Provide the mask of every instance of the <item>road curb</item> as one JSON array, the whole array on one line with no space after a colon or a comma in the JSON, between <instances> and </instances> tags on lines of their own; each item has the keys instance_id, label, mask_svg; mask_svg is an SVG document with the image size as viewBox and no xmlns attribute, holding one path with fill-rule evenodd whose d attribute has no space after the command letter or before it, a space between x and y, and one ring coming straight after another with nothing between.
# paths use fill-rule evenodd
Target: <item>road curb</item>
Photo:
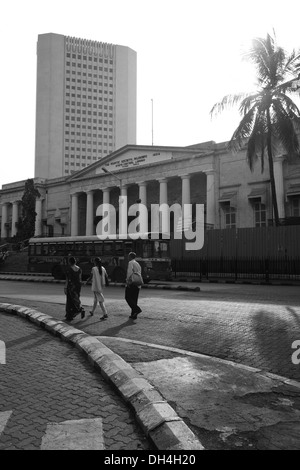
<instances>
[{"instance_id":1,"label":"road curb","mask_svg":"<svg viewBox=\"0 0 300 470\"><path fill-rule=\"evenodd\" d=\"M138 372L134 368L97 339L72 326L68 326L65 322L55 319L49 315L25 306L6 303L0 303L0 311L17 315L31 321L46 330L73 345L87 356L88 361L100 372L103 377L121 396L134 413L137 421L146 435L153 443L157 450L171 451L190 450L204 450L202 444L191 430L162 396L159 391Z\"/></svg>"},{"instance_id":2,"label":"road curb","mask_svg":"<svg viewBox=\"0 0 300 470\"><path fill-rule=\"evenodd\" d=\"M17 281L30 282L51 283L58 284L65 284L65 280L45 279L34 279L33 275L27 278L25 276L21 276L16 274L2 275L0 272L0 279L3 280ZM160 284L154 283L156 284L143 284L142 289L154 289L173 290L200 292L200 287L193 287L177 285L170 285ZM110 282L108 286L117 287L125 287L125 283ZM9 276L18 276L13 278Z\"/></svg>"}]
</instances>

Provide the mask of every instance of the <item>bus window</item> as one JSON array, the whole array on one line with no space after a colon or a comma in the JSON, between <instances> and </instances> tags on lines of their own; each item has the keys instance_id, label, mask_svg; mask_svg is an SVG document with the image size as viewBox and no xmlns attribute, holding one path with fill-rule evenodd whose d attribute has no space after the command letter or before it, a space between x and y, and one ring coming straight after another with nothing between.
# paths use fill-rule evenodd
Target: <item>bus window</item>
<instances>
[{"instance_id":1,"label":"bus window","mask_svg":"<svg viewBox=\"0 0 300 470\"><path fill-rule=\"evenodd\" d=\"M115 242L115 254L118 256L124 256L124 246L123 242Z\"/></svg>"},{"instance_id":2,"label":"bus window","mask_svg":"<svg viewBox=\"0 0 300 470\"><path fill-rule=\"evenodd\" d=\"M90 256L94 256L95 252L94 248L94 244L92 243L85 243L84 246L85 251L85 255Z\"/></svg>"},{"instance_id":3,"label":"bus window","mask_svg":"<svg viewBox=\"0 0 300 470\"><path fill-rule=\"evenodd\" d=\"M73 255L74 248L74 244L72 243L66 243L65 247L66 249L66 254L72 253Z\"/></svg>"},{"instance_id":4,"label":"bus window","mask_svg":"<svg viewBox=\"0 0 300 470\"><path fill-rule=\"evenodd\" d=\"M133 244L130 240L129 242L125 242L124 244L125 250L125 255L127 255L131 252L133 251Z\"/></svg>"},{"instance_id":5,"label":"bus window","mask_svg":"<svg viewBox=\"0 0 300 470\"><path fill-rule=\"evenodd\" d=\"M109 242L105 241L103 245L103 253L104 257L106 255L113 255L114 253L113 246L113 242Z\"/></svg>"},{"instance_id":6,"label":"bus window","mask_svg":"<svg viewBox=\"0 0 300 470\"><path fill-rule=\"evenodd\" d=\"M164 242L160 242L160 249L161 257L167 257L169 256L169 252L168 247L169 247L168 243Z\"/></svg>"},{"instance_id":7,"label":"bus window","mask_svg":"<svg viewBox=\"0 0 300 470\"><path fill-rule=\"evenodd\" d=\"M56 245L52 244L50 244L49 247L49 255L53 255L56 254Z\"/></svg>"},{"instance_id":8,"label":"bus window","mask_svg":"<svg viewBox=\"0 0 300 470\"><path fill-rule=\"evenodd\" d=\"M57 244L56 247L56 254L60 255L64 255L65 253L65 248L64 244Z\"/></svg>"},{"instance_id":9,"label":"bus window","mask_svg":"<svg viewBox=\"0 0 300 470\"><path fill-rule=\"evenodd\" d=\"M42 255L46 255L47 257L48 253L49 245L47 243L43 243L42 246Z\"/></svg>"},{"instance_id":10,"label":"bus window","mask_svg":"<svg viewBox=\"0 0 300 470\"><path fill-rule=\"evenodd\" d=\"M141 241L143 242L142 249L143 247L142 254L143 258L151 258L153 255L152 251L153 245L152 241L145 240Z\"/></svg>"},{"instance_id":11,"label":"bus window","mask_svg":"<svg viewBox=\"0 0 300 470\"><path fill-rule=\"evenodd\" d=\"M97 241L94 245L94 253L97 257L101 257L103 254L103 241L99 241L99 242Z\"/></svg>"},{"instance_id":12,"label":"bus window","mask_svg":"<svg viewBox=\"0 0 300 470\"><path fill-rule=\"evenodd\" d=\"M84 244L82 243L75 243L75 254L76 256L80 256L84 254Z\"/></svg>"},{"instance_id":13,"label":"bus window","mask_svg":"<svg viewBox=\"0 0 300 470\"><path fill-rule=\"evenodd\" d=\"M35 253L37 255L41 255L41 244L36 244L36 248Z\"/></svg>"},{"instance_id":14,"label":"bus window","mask_svg":"<svg viewBox=\"0 0 300 470\"><path fill-rule=\"evenodd\" d=\"M160 257L160 245L159 241L154 241L153 247L154 245L154 251L153 256L156 257Z\"/></svg>"}]
</instances>

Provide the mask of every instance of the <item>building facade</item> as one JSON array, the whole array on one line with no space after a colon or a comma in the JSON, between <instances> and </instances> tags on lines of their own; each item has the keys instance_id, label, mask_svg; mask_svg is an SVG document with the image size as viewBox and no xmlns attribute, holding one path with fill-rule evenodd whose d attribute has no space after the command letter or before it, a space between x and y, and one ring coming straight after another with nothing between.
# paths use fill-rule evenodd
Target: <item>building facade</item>
<instances>
[{"instance_id":1,"label":"building facade","mask_svg":"<svg viewBox=\"0 0 300 470\"><path fill-rule=\"evenodd\" d=\"M35 177L49 179L69 175L108 155L115 150L128 144L136 144L136 52L127 47L49 33L38 35L37 50L36 122L35 165Z\"/></svg>"},{"instance_id":2,"label":"building facade","mask_svg":"<svg viewBox=\"0 0 300 470\"><path fill-rule=\"evenodd\" d=\"M262 174L258 163L252 173L247 165L245 148L237 153L228 152L226 143L205 142L201 144L184 147L126 145L72 175L49 179L35 178L35 185L42 196L36 200L36 220L35 235L59 236L64 235L96 235L97 217L97 209L101 203L111 203L118 213L120 195L127 196L128 205L133 205L139 198L151 212L151 204L176 203L205 204L205 226L212 229L225 228L264 227L273 224L271 192L268 164ZM289 162L285 154L276 155L274 166L280 219L286 223L294 223L300 220L300 159ZM0 192L1 240L16 235L18 219L20 215L20 202L24 191L25 181L4 185Z\"/></svg>"}]
</instances>

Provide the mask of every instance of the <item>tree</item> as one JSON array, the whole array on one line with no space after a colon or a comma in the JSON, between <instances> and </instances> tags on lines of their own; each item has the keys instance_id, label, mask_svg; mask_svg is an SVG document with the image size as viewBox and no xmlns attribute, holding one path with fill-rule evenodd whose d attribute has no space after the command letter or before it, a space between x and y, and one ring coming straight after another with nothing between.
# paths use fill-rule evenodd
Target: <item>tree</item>
<instances>
[{"instance_id":1,"label":"tree","mask_svg":"<svg viewBox=\"0 0 300 470\"><path fill-rule=\"evenodd\" d=\"M300 147L298 137L300 129L300 111L291 97L295 93L299 94L299 90L300 52L294 50L289 54L282 48L276 45L275 32L273 37L269 34L264 38L255 38L252 42L252 46L243 54L243 58L253 63L256 69L258 89L256 93L243 93L225 96L222 101L215 104L210 112L211 117L231 106L239 104L239 112L243 116L228 145L229 149L235 151L240 150L246 143L247 151L246 156L249 167L253 172L255 162L260 159L263 174L265 153L267 153L269 167L273 209L276 226L280 225L278 210L274 172L274 166L273 157L281 144L289 159L300 155Z\"/></svg>"},{"instance_id":2,"label":"tree","mask_svg":"<svg viewBox=\"0 0 300 470\"><path fill-rule=\"evenodd\" d=\"M18 233L18 239L23 240L30 238L34 236L36 215L35 208L35 201L37 197L41 197L39 191L34 187L34 183L33 179L28 179L25 184L25 188L24 193L22 199L22 214L19 222Z\"/></svg>"}]
</instances>

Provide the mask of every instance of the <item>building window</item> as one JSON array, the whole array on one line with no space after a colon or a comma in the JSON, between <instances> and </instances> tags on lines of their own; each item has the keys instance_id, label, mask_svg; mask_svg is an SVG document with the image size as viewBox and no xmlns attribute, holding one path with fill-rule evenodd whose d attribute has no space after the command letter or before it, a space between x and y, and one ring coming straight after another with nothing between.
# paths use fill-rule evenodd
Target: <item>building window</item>
<instances>
[{"instance_id":1,"label":"building window","mask_svg":"<svg viewBox=\"0 0 300 470\"><path fill-rule=\"evenodd\" d=\"M292 197L291 200L290 207L291 217L300 217L300 197Z\"/></svg>"},{"instance_id":2,"label":"building window","mask_svg":"<svg viewBox=\"0 0 300 470\"><path fill-rule=\"evenodd\" d=\"M225 228L235 228L236 226L236 209L233 207L228 203L229 204L224 204L223 210L224 212Z\"/></svg>"},{"instance_id":3,"label":"building window","mask_svg":"<svg viewBox=\"0 0 300 470\"><path fill-rule=\"evenodd\" d=\"M256 202L253 204L254 216L254 223L255 227L264 227L267 225L266 220L266 206L260 202Z\"/></svg>"}]
</instances>

